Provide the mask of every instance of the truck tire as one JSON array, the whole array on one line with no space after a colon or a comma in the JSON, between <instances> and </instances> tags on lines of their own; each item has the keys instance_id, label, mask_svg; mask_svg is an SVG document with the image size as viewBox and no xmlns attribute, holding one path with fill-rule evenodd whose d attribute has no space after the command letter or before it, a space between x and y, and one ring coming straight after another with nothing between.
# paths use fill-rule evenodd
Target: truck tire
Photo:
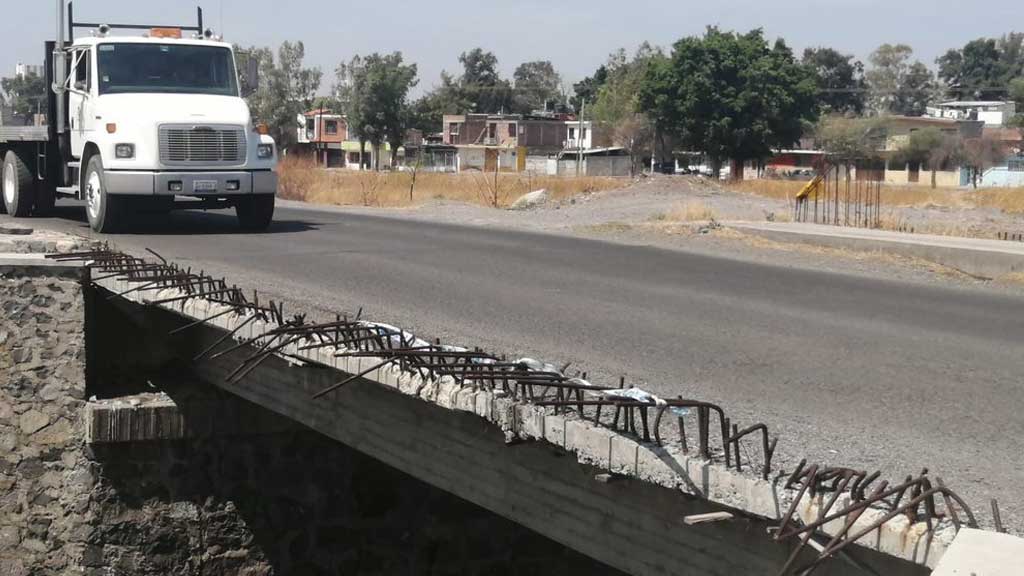
<instances>
[{"instance_id":1,"label":"truck tire","mask_svg":"<svg viewBox=\"0 0 1024 576\"><path fill-rule=\"evenodd\" d=\"M255 232L266 230L271 224L275 208L275 194L260 194L237 199L235 209L241 228L246 231Z\"/></svg>"},{"instance_id":2,"label":"truck tire","mask_svg":"<svg viewBox=\"0 0 1024 576\"><path fill-rule=\"evenodd\" d=\"M86 200L86 210L90 226L95 231L99 233L110 233L116 231L123 222L123 204L122 199L115 195L109 195L106 188L104 171L101 157L97 154L91 157L88 163L82 185L83 194Z\"/></svg>"},{"instance_id":3,"label":"truck tire","mask_svg":"<svg viewBox=\"0 0 1024 576\"><path fill-rule=\"evenodd\" d=\"M14 151L8 151L3 159L2 172L3 203L7 213L16 217L27 217L31 212L34 200L35 184L32 174L28 167Z\"/></svg>"}]
</instances>

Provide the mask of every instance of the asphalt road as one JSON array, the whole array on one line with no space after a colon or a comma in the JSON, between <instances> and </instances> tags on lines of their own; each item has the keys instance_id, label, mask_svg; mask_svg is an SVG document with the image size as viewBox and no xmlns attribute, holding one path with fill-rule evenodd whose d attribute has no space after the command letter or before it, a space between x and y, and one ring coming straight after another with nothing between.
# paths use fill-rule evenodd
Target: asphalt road
<instances>
[{"instance_id":1,"label":"asphalt road","mask_svg":"<svg viewBox=\"0 0 1024 576\"><path fill-rule=\"evenodd\" d=\"M988 516L988 498L999 498L1006 520L1017 532L1024 531L1024 442L1024 299L983 289L955 288L755 263L671 250L615 244L577 238L397 220L324 209L279 209L273 230L262 235L239 234L232 213L180 213L167 222L148 225L151 232L110 237L123 250L155 249L164 256L304 306L349 311L363 306L365 314L456 343L560 362L571 361L600 382L614 383L619 375L656 393L720 402L742 426L761 420L781 435L780 455L785 463L802 456L857 468L886 470L895 480L926 466ZM32 221L32 225L87 234L81 209L63 207L58 218Z\"/></svg>"}]
</instances>

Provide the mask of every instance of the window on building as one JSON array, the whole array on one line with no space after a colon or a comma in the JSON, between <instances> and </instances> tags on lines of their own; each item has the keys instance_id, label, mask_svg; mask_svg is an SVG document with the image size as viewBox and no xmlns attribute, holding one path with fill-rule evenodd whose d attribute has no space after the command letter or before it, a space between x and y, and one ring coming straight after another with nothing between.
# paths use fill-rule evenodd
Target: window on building
<instances>
[{"instance_id":1,"label":"window on building","mask_svg":"<svg viewBox=\"0 0 1024 576\"><path fill-rule=\"evenodd\" d=\"M497 130L497 124L495 123L490 123L488 129L488 136L491 140L496 138Z\"/></svg>"},{"instance_id":2,"label":"window on building","mask_svg":"<svg viewBox=\"0 0 1024 576\"><path fill-rule=\"evenodd\" d=\"M508 136L511 137L515 137L517 134L516 124L512 123L508 124Z\"/></svg>"},{"instance_id":3,"label":"window on building","mask_svg":"<svg viewBox=\"0 0 1024 576\"><path fill-rule=\"evenodd\" d=\"M568 132L569 136L568 136L570 140L575 140L576 136L576 128L575 128L570 127Z\"/></svg>"},{"instance_id":4,"label":"window on building","mask_svg":"<svg viewBox=\"0 0 1024 576\"><path fill-rule=\"evenodd\" d=\"M338 122L335 120L327 120L325 123L325 133L328 135L338 135Z\"/></svg>"},{"instance_id":5,"label":"window on building","mask_svg":"<svg viewBox=\"0 0 1024 576\"><path fill-rule=\"evenodd\" d=\"M582 139L586 140L588 137L588 128L584 127L583 129L582 127Z\"/></svg>"},{"instance_id":6,"label":"window on building","mask_svg":"<svg viewBox=\"0 0 1024 576\"><path fill-rule=\"evenodd\" d=\"M357 166L360 164L360 156L359 152L350 152L348 155L348 163L353 164Z\"/></svg>"},{"instance_id":7,"label":"window on building","mask_svg":"<svg viewBox=\"0 0 1024 576\"><path fill-rule=\"evenodd\" d=\"M315 120L312 118L307 118L306 121L305 131L306 133L306 140L311 141L315 140Z\"/></svg>"},{"instance_id":8,"label":"window on building","mask_svg":"<svg viewBox=\"0 0 1024 576\"><path fill-rule=\"evenodd\" d=\"M1024 157L1019 157L1017 158L1012 158L1008 160L1008 170L1014 172L1024 172Z\"/></svg>"}]
</instances>

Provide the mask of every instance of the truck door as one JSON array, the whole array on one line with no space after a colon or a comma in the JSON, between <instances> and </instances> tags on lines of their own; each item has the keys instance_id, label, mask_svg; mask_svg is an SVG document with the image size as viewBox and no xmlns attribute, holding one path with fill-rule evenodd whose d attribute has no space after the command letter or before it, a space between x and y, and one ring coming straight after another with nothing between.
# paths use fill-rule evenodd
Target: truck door
<instances>
[{"instance_id":1,"label":"truck door","mask_svg":"<svg viewBox=\"0 0 1024 576\"><path fill-rule=\"evenodd\" d=\"M81 158L85 143L90 140L95 123L95 99L93 94L94 78L91 50L86 49L73 52L72 61L73 67L71 74L69 92L69 119L71 135L71 152L74 157Z\"/></svg>"}]
</instances>

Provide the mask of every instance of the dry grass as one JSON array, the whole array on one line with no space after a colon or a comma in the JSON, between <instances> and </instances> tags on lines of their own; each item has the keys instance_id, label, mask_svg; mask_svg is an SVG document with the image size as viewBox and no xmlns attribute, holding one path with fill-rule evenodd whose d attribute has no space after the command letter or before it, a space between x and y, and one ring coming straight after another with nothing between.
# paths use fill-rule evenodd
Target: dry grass
<instances>
[{"instance_id":1,"label":"dry grass","mask_svg":"<svg viewBox=\"0 0 1024 576\"><path fill-rule=\"evenodd\" d=\"M883 206L898 207L915 207L919 208L936 207L954 209L993 208L1008 213L1024 213L1024 188L982 188L977 190L954 188L932 188L927 185L902 186L894 185L883 185L881 192L881 202ZM734 191L766 197L774 199L792 201L807 182L780 180L750 180L728 184L728 188ZM845 190L845 184L840 184L841 195Z\"/></svg>"},{"instance_id":2,"label":"dry grass","mask_svg":"<svg viewBox=\"0 0 1024 576\"><path fill-rule=\"evenodd\" d=\"M687 202L678 204L666 214L665 219L669 221L682 222L697 222L715 220L716 216L715 211L705 202L689 201Z\"/></svg>"},{"instance_id":3,"label":"dry grass","mask_svg":"<svg viewBox=\"0 0 1024 576\"><path fill-rule=\"evenodd\" d=\"M628 179L619 178L539 176L527 173L501 173L496 182L493 174L470 173L452 174L420 172L414 176L412 172L384 172L380 173L343 170L327 170L318 168L312 160L301 158L285 158L279 167L281 196L285 198L325 204L385 207L406 207L419 205L431 200L450 200L496 207L506 207L524 194L545 188L553 200L560 200L582 194L624 187L629 183Z\"/></svg>"}]
</instances>

